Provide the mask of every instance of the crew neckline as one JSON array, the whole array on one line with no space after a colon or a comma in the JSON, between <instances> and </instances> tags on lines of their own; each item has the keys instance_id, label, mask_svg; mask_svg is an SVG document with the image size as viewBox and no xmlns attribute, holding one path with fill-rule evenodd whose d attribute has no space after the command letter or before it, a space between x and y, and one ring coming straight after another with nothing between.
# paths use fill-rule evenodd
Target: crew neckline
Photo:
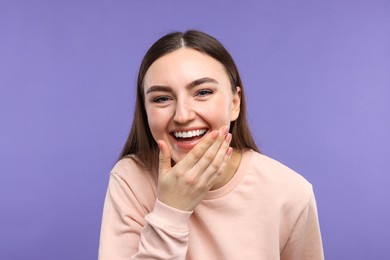
<instances>
[{"instance_id":1,"label":"crew neckline","mask_svg":"<svg viewBox=\"0 0 390 260\"><path fill-rule=\"evenodd\" d=\"M252 150L247 150L242 152L242 157L240 163L236 172L232 178L230 179L228 183L217 189L208 192L205 197L204 200L211 200L219 198L224 196L231 192L234 188L238 186L243 177L246 173L251 160L252 155L254 151Z\"/></svg>"}]
</instances>

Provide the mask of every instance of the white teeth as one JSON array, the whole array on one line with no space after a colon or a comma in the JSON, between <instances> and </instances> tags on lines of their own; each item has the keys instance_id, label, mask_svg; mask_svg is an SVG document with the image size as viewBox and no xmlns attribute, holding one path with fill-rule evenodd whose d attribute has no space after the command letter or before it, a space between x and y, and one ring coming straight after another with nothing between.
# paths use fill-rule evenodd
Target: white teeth
<instances>
[{"instance_id":1,"label":"white teeth","mask_svg":"<svg viewBox=\"0 0 390 260\"><path fill-rule=\"evenodd\" d=\"M189 138L202 135L207 131L204 129L201 130L196 130L184 132L174 132L174 136L177 138Z\"/></svg>"}]
</instances>

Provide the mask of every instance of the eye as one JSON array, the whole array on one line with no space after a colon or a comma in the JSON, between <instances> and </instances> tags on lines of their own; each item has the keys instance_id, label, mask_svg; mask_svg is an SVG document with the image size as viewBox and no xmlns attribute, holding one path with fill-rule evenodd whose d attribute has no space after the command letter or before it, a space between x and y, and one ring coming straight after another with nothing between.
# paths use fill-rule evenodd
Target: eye
<instances>
[{"instance_id":1,"label":"eye","mask_svg":"<svg viewBox=\"0 0 390 260\"><path fill-rule=\"evenodd\" d=\"M170 100L171 99L167 96L159 96L152 99L153 104L154 103L164 103Z\"/></svg>"},{"instance_id":2,"label":"eye","mask_svg":"<svg viewBox=\"0 0 390 260\"><path fill-rule=\"evenodd\" d=\"M202 89L198 91L197 91L195 95L201 97L203 97L213 94L213 91L209 89Z\"/></svg>"}]
</instances>

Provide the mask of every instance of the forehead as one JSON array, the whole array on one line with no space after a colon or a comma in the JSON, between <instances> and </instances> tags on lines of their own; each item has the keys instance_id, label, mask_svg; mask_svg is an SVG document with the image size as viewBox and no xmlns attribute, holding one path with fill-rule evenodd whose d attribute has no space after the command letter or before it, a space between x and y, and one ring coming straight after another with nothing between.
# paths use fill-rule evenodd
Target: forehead
<instances>
[{"instance_id":1,"label":"forehead","mask_svg":"<svg viewBox=\"0 0 390 260\"><path fill-rule=\"evenodd\" d=\"M152 85L161 85L184 84L200 78L208 77L210 78L214 78L219 82L228 83L229 79L224 67L220 62L208 55L191 48L181 48L165 55L156 60L149 68L145 74L144 83L145 88Z\"/></svg>"}]
</instances>

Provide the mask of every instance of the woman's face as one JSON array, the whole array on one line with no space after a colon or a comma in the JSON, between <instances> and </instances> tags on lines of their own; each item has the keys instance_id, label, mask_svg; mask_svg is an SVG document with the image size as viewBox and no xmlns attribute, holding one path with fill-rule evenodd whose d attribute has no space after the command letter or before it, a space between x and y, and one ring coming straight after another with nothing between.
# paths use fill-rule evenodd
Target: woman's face
<instances>
[{"instance_id":1,"label":"woman's face","mask_svg":"<svg viewBox=\"0 0 390 260\"><path fill-rule=\"evenodd\" d=\"M232 93L230 81L223 65L212 57L190 48L181 48L158 59L152 64L145 75L144 82L145 106L150 129L155 140L164 140L170 149L172 158L175 162L180 161L203 137L208 132L219 129L224 125L230 126L230 122L236 120L240 111L240 90L238 86L236 93Z\"/></svg>"}]
</instances>

